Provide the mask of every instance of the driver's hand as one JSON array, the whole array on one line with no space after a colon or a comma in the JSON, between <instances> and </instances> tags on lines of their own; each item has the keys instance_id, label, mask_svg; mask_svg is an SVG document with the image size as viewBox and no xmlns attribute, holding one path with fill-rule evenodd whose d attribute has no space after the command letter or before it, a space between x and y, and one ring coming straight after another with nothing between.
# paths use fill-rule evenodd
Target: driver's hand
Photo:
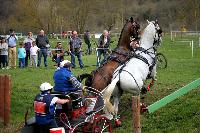
<instances>
[{"instance_id":1,"label":"driver's hand","mask_svg":"<svg viewBox=\"0 0 200 133\"><path fill-rule=\"evenodd\" d=\"M82 91L84 96L85 95L86 95L87 90L86 92L87 89L87 86L83 86Z\"/></svg>"}]
</instances>

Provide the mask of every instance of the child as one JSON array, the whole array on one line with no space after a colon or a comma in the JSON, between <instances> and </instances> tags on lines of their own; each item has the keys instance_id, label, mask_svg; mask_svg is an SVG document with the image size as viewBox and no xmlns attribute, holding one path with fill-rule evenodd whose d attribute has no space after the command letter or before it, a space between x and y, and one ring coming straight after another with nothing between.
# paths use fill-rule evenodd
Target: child
<instances>
[{"instance_id":1,"label":"child","mask_svg":"<svg viewBox=\"0 0 200 133\"><path fill-rule=\"evenodd\" d=\"M36 42L34 40L32 43L32 47L30 49L30 67L34 66L33 65L33 60L34 62L35 67L37 67L37 53L39 50L40 49L36 46Z\"/></svg>"},{"instance_id":2,"label":"child","mask_svg":"<svg viewBox=\"0 0 200 133\"><path fill-rule=\"evenodd\" d=\"M8 69L8 44L6 43L6 39L4 38L2 38L0 46L0 52L1 50L0 55L1 62L0 60L0 67L2 62L3 66L2 69L6 69L4 68Z\"/></svg>"},{"instance_id":3,"label":"child","mask_svg":"<svg viewBox=\"0 0 200 133\"><path fill-rule=\"evenodd\" d=\"M18 50L18 54L19 66L21 68L25 67L25 63L26 51L24 47L24 44L23 43L19 43L20 48L19 46Z\"/></svg>"}]
</instances>

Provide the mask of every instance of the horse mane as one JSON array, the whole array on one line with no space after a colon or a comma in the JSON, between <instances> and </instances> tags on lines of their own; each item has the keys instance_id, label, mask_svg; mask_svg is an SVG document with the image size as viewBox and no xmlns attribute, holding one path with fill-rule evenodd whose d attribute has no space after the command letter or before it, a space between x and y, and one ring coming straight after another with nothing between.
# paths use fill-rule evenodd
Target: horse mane
<instances>
[{"instance_id":1,"label":"horse mane","mask_svg":"<svg viewBox=\"0 0 200 133\"><path fill-rule=\"evenodd\" d=\"M119 43L122 37L122 33L124 30L126 26L129 21L127 21L126 24L124 24L123 28L122 28L118 42L117 48L119 45Z\"/></svg>"},{"instance_id":2,"label":"horse mane","mask_svg":"<svg viewBox=\"0 0 200 133\"><path fill-rule=\"evenodd\" d=\"M77 80L81 82L83 81L83 79L90 77L91 77L91 74L85 73L83 74L82 74L78 76L77 75Z\"/></svg>"}]
</instances>

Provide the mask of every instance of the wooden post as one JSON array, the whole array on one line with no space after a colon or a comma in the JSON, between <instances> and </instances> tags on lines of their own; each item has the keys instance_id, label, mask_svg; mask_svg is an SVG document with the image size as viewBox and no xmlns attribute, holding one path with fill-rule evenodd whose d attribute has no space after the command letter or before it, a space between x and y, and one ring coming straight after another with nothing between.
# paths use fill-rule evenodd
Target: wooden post
<instances>
[{"instance_id":1,"label":"wooden post","mask_svg":"<svg viewBox=\"0 0 200 133\"><path fill-rule=\"evenodd\" d=\"M9 123L10 117L10 99L11 97L10 98L11 93L10 95L11 87L11 77L8 75L0 75L0 118L4 124L5 125Z\"/></svg>"},{"instance_id":2,"label":"wooden post","mask_svg":"<svg viewBox=\"0 0 200 133\"><path fill-rule=\"evenodd\" d=\"M4 77L2 76L0 76L0 122L4 122L4 102L5 104L4 99L4 82L5 84Z\"/></svg>"},{"instance_id":3,"label":"wooden post","mask_svg":"<svg viewBox=\"0 0 200 133\"><path fill-rule=\"evenodd\" d=\"M4 123L5 125L9 123L10 119L10 114L11 100L11 77L9 75L5 75L5 79L6 83L5 81L4 96L4 103L5 101L4 108Z\"/></svg>"},{"instance_id":4,"label":"wooden post","mask_svg":"<svg viewBox=\"0 0 200 133\"><path fill-rule=\"evenodd\" d=\"M133 133L141 133L140 117L140 96L132 96L132 103L133 117Z\"/></svg>"}]
</instances>

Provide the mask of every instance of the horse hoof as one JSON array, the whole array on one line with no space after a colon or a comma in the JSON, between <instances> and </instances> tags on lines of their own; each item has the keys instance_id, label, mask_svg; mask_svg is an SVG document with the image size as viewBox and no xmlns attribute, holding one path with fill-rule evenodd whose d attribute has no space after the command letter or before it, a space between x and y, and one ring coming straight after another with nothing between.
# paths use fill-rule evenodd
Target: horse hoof
<instances>
[{"instance_id":1,"label":"horse hoof","mask_svg":"<svg viewBox=\"0 0 200 133\"><path fill-rule=\"evenodd\" d=\"M118 119L116 120L115 121L115 126L117 127L121 127L122 124L120 120Z\"/></svg>"},{"instance_id":2,"label":"horse hoof","mask_svg":"<svg viewBox=\"0 0 200 133\"><path fill-rule=\"evenodd\" d=\"M141 103L140 108L140 112L143 113L148 112L148 110L147 106L143 103Z\"/></svg>"}]
</instances>

